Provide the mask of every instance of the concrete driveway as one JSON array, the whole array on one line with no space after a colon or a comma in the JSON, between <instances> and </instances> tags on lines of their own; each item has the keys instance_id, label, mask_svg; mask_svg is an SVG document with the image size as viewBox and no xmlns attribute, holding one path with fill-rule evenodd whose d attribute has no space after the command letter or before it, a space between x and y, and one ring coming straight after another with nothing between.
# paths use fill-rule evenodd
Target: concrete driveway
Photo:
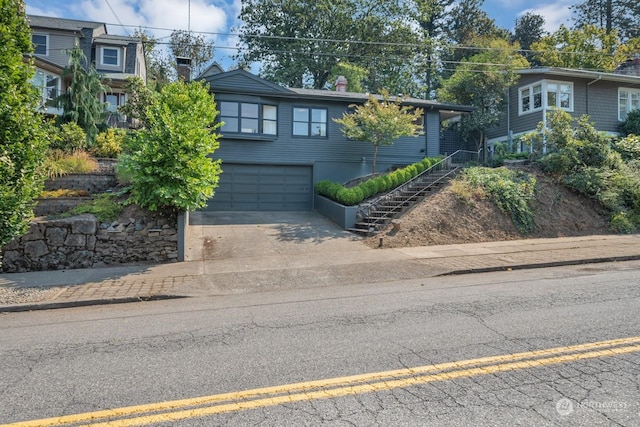
<instances>
[{"instance_id":1,"label":"concrete driveway","mask_svg":"<svg viewBox=\"0 0 640 427\"><path fill-rule=\"evenodd\" d=\"M190 212L188 237L185 253L186 261L198 261L277 256L306 255L336 253L355 251L365 251L370 249L361 242L361 238L344 230L329 220L315 212L243 212Z\"/></svg>"}]
</instances>

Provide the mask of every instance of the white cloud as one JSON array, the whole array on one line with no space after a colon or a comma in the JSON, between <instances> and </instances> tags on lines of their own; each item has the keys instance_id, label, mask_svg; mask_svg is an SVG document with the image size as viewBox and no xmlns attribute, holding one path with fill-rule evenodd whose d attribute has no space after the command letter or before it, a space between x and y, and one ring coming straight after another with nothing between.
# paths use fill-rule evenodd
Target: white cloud
<instances>
[{"instance_id":1,"label":"white cloud","mask_svg":"<svg viewBox=\"0 0 640 427\"><path fill-rule=\"evenodd\" d=\"M528 12L540 15L545 18L545 24L544 29L549 32L554 32L563 24L566 26L571 23L572 12L568 7L574 3L574 0L558 0L553 3L534 8L530 8L522 11L517 16L521 16Z\"/></svg>"},{"instance_id":2,"label":"white cloud","mask_svg":"<svg viewBox=\"0 0 640 427\"><path fill-rule=\"evenodd\" d=\"M117 24L118 20L125 26L124 30L118 25L109 25L109 33L120 34L133 31L135 27L149 27L147 31L151 33L156 37L165 37L170 34L172 30L186 30L190 27L192 31L208 33L223 33L227 31L228 19L226 11L209 0L191 0L189 15L189 1L161 0L111 0L107 2L103 0L83 0L78 6L78 14L83 15L92 20L113 24ZM215 39L213 35L206 36Z\"/></svg>"}]
</instances>

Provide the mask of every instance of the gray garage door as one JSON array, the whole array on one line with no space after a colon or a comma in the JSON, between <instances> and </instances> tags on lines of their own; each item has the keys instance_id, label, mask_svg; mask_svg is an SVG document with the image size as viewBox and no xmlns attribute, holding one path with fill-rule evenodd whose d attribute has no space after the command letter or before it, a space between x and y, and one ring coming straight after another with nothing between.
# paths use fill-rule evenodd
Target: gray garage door
<instances>
[{"instance_id":1,"label":"gray garage door","mask_svg":"<svg viewBox=\"0 0 640 427\"><path fill-rule=\"evenodd\" d=\"M307 211L312 209L313 192L312 185L312 166L227 164L223 162L222 166L223 172L220 176L219 186L216 190L213 198L209 201L208 206L205 210L220 211Z\"/></svg>"}]
</instances>

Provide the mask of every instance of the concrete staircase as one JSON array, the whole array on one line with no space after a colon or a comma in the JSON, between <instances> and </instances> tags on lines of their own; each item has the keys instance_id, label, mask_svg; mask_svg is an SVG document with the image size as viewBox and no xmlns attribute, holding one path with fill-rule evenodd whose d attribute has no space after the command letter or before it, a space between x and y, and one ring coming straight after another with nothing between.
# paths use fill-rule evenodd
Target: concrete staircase
<instances>
[{"instance_id":1,"label":"concrete staircase","mask_svg":"<svg viewBox=\"0 0 640 427\"><path fill-rule=\"evenodd\" d=\"M372 235L381 230L394 219L398 218L417 204L424 200L444 186L461 171L466 163L477 159L477 153L462 151L458 151L440 161L411 180L390 191L373 202L367 209L363 211L355 225L350 231L365 235Z\"/></svg>"}]
</instances>

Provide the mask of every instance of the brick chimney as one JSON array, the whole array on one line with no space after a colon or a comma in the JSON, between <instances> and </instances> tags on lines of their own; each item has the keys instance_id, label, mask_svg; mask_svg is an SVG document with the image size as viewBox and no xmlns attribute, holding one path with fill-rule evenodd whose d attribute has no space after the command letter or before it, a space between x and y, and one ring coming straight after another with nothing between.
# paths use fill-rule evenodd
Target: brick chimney
<instances>
[{"instance_id":1,"label":"brick chimney","mask_svg":"<svg viewBox=\"0 0 640 427\"><path fill-rule=\"evenodd\" d=\"M184 57L176 57L178 79L184 80L184 82L189 82L191 77L191 59Z\"/></svg>"},{"instance_id":2,"label":"brick chimney","mask_svg":"<svg viewBox=\"0 0 640 427\"><path fill-rule=\"evenodd\" d=\"M339 92L347 92L348 82L345 76L339 75L335 83L335 90Z\"/></svg>"}]
</instances>

